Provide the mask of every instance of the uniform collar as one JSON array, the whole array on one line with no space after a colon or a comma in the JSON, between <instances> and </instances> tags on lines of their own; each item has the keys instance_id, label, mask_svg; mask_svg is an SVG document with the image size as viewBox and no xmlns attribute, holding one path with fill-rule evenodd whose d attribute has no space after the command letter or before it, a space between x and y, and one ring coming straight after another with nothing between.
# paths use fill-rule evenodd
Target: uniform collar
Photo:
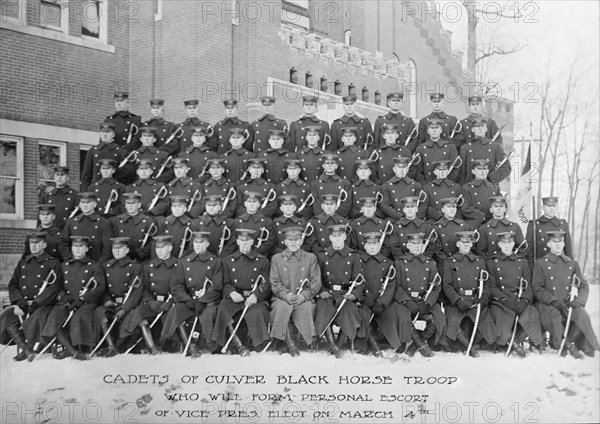
<instances>
[{"instance_id":1,"label":"uniform collar","mask_svg":"<svg viewBox=\"0 0 600 424\"><path fill-rule=\"evenodd\" d=\"M131 111L125 110L127 111L119 111L110 116L110 118L113 118L119 116L123 118L128 118L132 116L137 116L130 112Z\"/></svg>"},{"instance_id":2,"label":"uniform collar","mask_svg":"<svg viewBox=\"0 0 600 424\"><path fill-rule=\"evenodd\" d=\"M368 222L372 222L378 225L382 223L383 221L375 216L371 217L367 217L363 215L362 215L357 218L353 221L363 224Z\"/></svg>"},{"instance_id":3,"label":"uniform collar","mask_svg":"<svg viewBox=\"0 0 600 424\"><path fill-rule=\"evenodd\" d=\"M457 260L462 262L463 258L466 258L472 262L480 258L474 254L475 253L470 252L466 255L464 255L459 252L452 256Z\"/></svg>"},{"instance_id":4,"label":"uniform collar","mask_svg":"<svg viewBox=\"0 0 600 424\"><path fill-rule=\"evenodd\" d=\"M205 124L203 121L196 117L190 117L186 119L181 123L182 126L186 126L188 127L194 125L200 125Z\"/></svg>"},{"instance_id":5,"label":"uniform collar","mask_svg":"<svg viewBox=\"0 0 600 424\"><path fill-rule=\"evenodd\" d=\"M352 180L352 185L353 183L354 187L360 187L362 186L371 187L376 185L371 179L361 180L357 177Z\"/></svg>"},{"instance_id":6,"label":"uniform collar","mask_svg":"<svg viewBox=\"0 0 600 424\"><path fill-rule=\"evenodd\" d=\"M513 253L510 255L505 255L500 251L492 256L491 259L496 259L502 261L514 261L518 259L517 255Z\"/></svg>"},{"instance_id":7,"label":"uniform collar","mask_svg":"<svg viewBox=\"0 0 600 424\"><path fill-rule=\"evenodd\" d=\"M156 181L151 178L144 179L138 178L134 184L136 186L147 185L152 186L156 184Z\"/></svg>"},{"instance_id":8,"label":"uniform collar","mask_svg":"<svg viewBox=\"0 0 600 424\"><path fill-rule=\"evenodd\" d=\"M159 123L157 124L161 125L167 122L164 118L160 117L162 118L151 118L145 123L148 127L149 125L147 124L150 124L154 122Z\"/></svg>"},{"instance_id":9,"label":"uniform collar","mask_svg":"<svg viewBox=\"0 0 600 424\"><path fill-rule=\"evenodd\" d=\"M398 150L402 149L403 146L397 142L392 145L384 144L379 150L389 149Z\"/></svg>"},{"instance_id":10,"label":"uniform collar","mask_svg":"<svg viewBox=\"0 0 600 424\"><path fill-rule=\"evenodd\" d=\"M184 225L186 225L192 221L192 220L188 215L184 214L183 215L179 217L175 217L175 216L171 214L166 218L167 224L172 225L177 221L181 222Z\"/></svg>"},{"instance_id":11,"label":"uniform collar","mask_svg":"<svg viewBox=\"0 0 600 424\"><path fill-rule=\"evenodd\" d=\"M245 155L249 153L249 151L242 147L241 147L237 149L232 148L225 153L225 155L231 155L235 154L239 156Z\"/></svg>"},{"instance_id":12,"label":"uniform collar","mask_svg":"<svg viewBox=\"0 0 600 424\"><path fill-rule=\"evenodd\" d=\"M343 219L340 215L334 213L333 215L327 215L323 212L316 217L321 224L327 224L328 222L332 222L336 224L340 222L344 220Z\"/></svg>"},{"instance_id":13,"label":"uniform collar","mask_svg":"<svg viewBox=\"0 0 600 424\"><path fill-rule=\"evenodd\" d=\"M153 154L159 151L160 150L153 146L142 146L138 149L137 149L139 153L144 153L148 152L152 154Z\"/></svg>"},{"instance_id":14,"label":"uniform collar","mask_svg":"<svg viewBox=\"0 0 600 424\"><path fill-rule=\"evenodd\" d=\"M92 261L88 256L84 256L84 257L77 259L73 257L71 259L67 260L67 263L72 264L76 262L78 262L82 264L87 265L92 263Z\"/></svg>"},{"instance_id":15,"label":"uniform collar","mask_svg":"<svg viewBox=\"0 0 600 424\"><path fill-rule=\"evenodd\" d=\"M239 119L240 118L236 116L234 117L228 117L222 120L221 123L224 125L230 122L233 124L238 124L242 122L244 122Z\"/></svg>"},{"instance_id":16,"label":"uniform collar","mask_svg":"<svg viewBox=\"0 0 600 424\"><path fill-rule=\"evenodd\" d=\"M557 226L561 223L561 221L558 217L554 216L555 217L550 218L545 215L542 215L542 216L538 218L538 222L546 223L547 222L551 222Z\"/></svg>"},{"instance_id":17,"label":"uniform collar","mask_svg":"<svg viewBox=\"0 0 600 424\"><path fill-rule=\"evenodd\" d=\"M460 225L464 222L455 217L451 220L449 220L444 216L442 216L436 223L442 225L440 226L445 227L451 222L453 222L459 225Z\"/></svg>"},{"instance_id":18,"label":"uniform collar","mask_svg":"<svg viewBox=\"0 0 600 424\"><path fill-rule=\"evenodd\" d=\"M397 182L403 181L408 185L410 185L415 180L413 180L407 176L403 178L398 178L397 176L393 176L389 181L394 184L399 183Z\"/></svg>"},{"instance_id":19,"label":"uniform collar","mask_svg":"<svg viewBox=\"0 0 600 424\"><path fill-rule=\"evenodd\" d=\"M95 183L98 185L102 185L106 184L113 185L117 184L117 181L113 178L102 178Z\"/></svg>"},{"instance_id":20,"label":"uniform collar","mask_svg":"<svg viewBox=\"0 0 600 424\"><path fill-rule=\"evenodd\" d=\"M100 218L100 216L94 212L88 215L80 214L73 218L75 221L80 222L84 220L82 219L88 219L93 222L99 220Z\"/></svg>"},{"instance_id":21,"label":"uniform collar","mask_svg":"<svg viewBox=\"0 0 600 424\"><path fill-rule=\"evenodd\" d=\"M166 185L169 187L173 187L179 183L182 187L186 187L190 185L193 185L194 181L192 178L187 177L184 177L180 178L176 178L171 181Z\"/></svg>"},{"instance_id":22,"label":"uniform collar","mask_svg":"<svg viewBox=\"0 0 600 424\"><path fill-rule=\"evenodd\" d=\"M194 152L194 150L197 150L201 152L209 151L210 150L207 146L203 144L203 145L197 147L192 144L186 149L186 153L190 153L190 154Z\"/></svg>"},{"instance_id":23,"label":"uniform collar","mask_svg":"<svg viewBox=\"0 0 600 424\"><path fill-rule=\"evenodd\" d=\"M440 112L433 112L428 115L428 118L430 118L437 114L438 115L440 119L446 119L449 115L442 111L438 111Z\"/></svg>"},{"instance_id":24,"label":"uniform collar","mask_svg":"<svg viewBox=\"0 0 600 424\"><path fill-rule=\"evenodd\" d=\"M447 178L441 179L440 178L436 178L430 182L434 184L434 185L439 186L443 184L449 187L450 187L454 184Z\"/></svg>"},{"instance_id":25,"label":"uniform collar","mask_svg":"<svg viewBox=\"0 0 600 424\"><path fill-rule=\"evenodd\" d=\"M328 175L323 172L319 177L319 180L323 182L334 181L340 181L341 179L341 178L338 174Z\"/></svg>"},{"instance_id":26,"label":"uniform collar","mask_svg":"<svg viewBox=\"0 0 600 424\"><path fill-rule=\"evenodd\" d=\"M208 215L205 211L205 213L202 217L202 223L206 225L207 224L211 222L215 222L216 224L220 226L226 219L222 214L223 213L220 213L214 216Z\"/></svg>"},{"instance_id":27,"label":"uniform collar","mask_svg":"<svg viewBox=\"0 0 600 424\"><path fill-rule=\"evenodd\" d=\"M251 221L255 223L259 223L262 218L264 221L264 216L258 212L254 214L250 214L247 212L246 212L238 217L241 221L246 222Z\"/></svg>"},{"instance_id":28,"label":"uniform collar","mask_svg":"<svg viewBox=\"0 0 600 424\"><path fill-rule=\"evenodd\" d=\"M360 255L361 259L364 263L373 260L377 261L379 263L384 262L386 258L380 253L376 255L370 255L365 252Z\"/></svg>"},{"instance_id":29,"label":"uniform collar","mask_svg":"<svg viewBox=\"0 0 600 424\"><path fill-rule=\"evenodd\" d=\"M253 249L251 251L246 254L242 254L239 250L235 252L232 256L236 259L238 259L244 256L251 260L255 260L259 255L257 251Z\"/></svg>"},{"instance_id":30,"label":"uniform collar","mask_svg":"<svg viewBox=\"0 0 600 424\"><path fill-rule=\"evenodd\" d=\"M276 117L272 114L266 114L257 120L261 121L266 120L275 121L276 119Z\"/></svg>"},{"instance_id":31,"label":"uniform collar","mask_svg":"<svg viewBox=\"0 0 600 424\"><path fill-rule=\"evenodd\" d=\"M45 261L49 259L49 256L44 252L37 256L31 254L26 257L26 262L30 262L33 259L35 259L37 263L40 263Z\"/></svg>"},{"instance_id":32,"label":"uniform collar","mask_svg":"<svg viewBox=\"0 0 600 424\"><path fill-rule=\"evenodd\" d=\"M104 150L102 149L113 150L119 148L119 146L115 143L113 142L107 143L100 141L97 147L98 147L98 150Z\"/></svg>"},{"instance_id":33,"label":"uniform collar","mask_svg":"<svg viewBox=\"0 0 600 424\"><path fill-rule=\"evenodd\" d=\"M355 153L362 149L360 149L360 148L355 145L347 146L345 145L337 151L341 153L347 150L348 150L353 153Z\"/></svg>"},{"instance_id":34,"label":"uniform collar","mask_svg":"<svg viewBox=\"0 0 600 424\"><path fill-rule=\"evenodd\" d=\"M165 260L164 261L158 258L157 258L150 262L155 266L153 267L159 267L164 264L167 268L172 268L178 261L177 259L172 256L171 256Z\"/></svg>"},{"instance_id":35,"label":"uniform collar","mask_svg":"<svg viewBox=\"0 0 600 424\"><path fill-rule=\"evenodd\" d=\"M221 186L229 183L230 182L228 178L222 177L218 180L216 180L211 177L205 184L206 185L211 185L216 184L217 186Z\"/></svg>"},{"instance_id":36,"label":"uniform collar","mask_svg":"<svg viewBox=\"0 0 600 424\"><path fill-rule=\"evenodd\" d=\"M473 180L468 184L471 184L472 186L479 187L482 185L484 185L488 187L492 187L492 184L487 180L475 180L477 179Z\"/></svg>"},{"instance_id":37,"label":"uniform collar","mask_svg":"<svg viewBox=\"0 0 600 424\"><path fill-rule=\"evenodd\" d=\"M340 118L340 122L341 121L344 123L348 123L352 121L352 122L357 123L357 124L361 122L362 119L357 115L356 114L352 116L345 115Z\"/></svg>"},{"instance_id":38,"label":"uniform collar","mask_svg":"<svg viewBox=\"0 0 600 424\"><path fill-rule=\"evenodd\" d=\"M338 255L342 257L343 258L347 257L352 251L346 244L341 250L336 250L331 246L327 247L326 250L327 256L331 256L330 257Z\"/></svg>"},{"instance_id":39,"label":"uniform collar","mask_svg":"<svg viewBox=\"0 0 600 424\"><path fill-rule=\"evenodd\" d=\"M431 140L428 136L426 143L425 141L425 145L429 147L433 147L434 145L434 144L440 147L442 147L450 143L442 138L441 138L436 141Z\"/></svg>"},{"instance_id":40,"label":"uniform collar","mask_svg":"<svg viewBox=\"0 0 600 424\"><path fill-rule=\"evenodd\" d=\"M270 147L267 150L268 153L276 153L280 155L284 155L289 153L286 149L280 148L282 149L274 149Z\"/></svg>"},{"instance_id":41,"label":"uniform collar","mask_svg":"<svg viewBox=\"0 0 600 424\"><path fill-rule=\"evenodd\" d=\"M65 185L65 186L58 188L56 187L55 186L53 191L56 193L64 194L68 194L73 192L74 191L69 185Z\"/></svg>"},{"instance_id":42,"label":"uniform collar","mask_svg":"<svg viewBox=\"0 0 600 424\"><path fill-rule=\"evenodd\" d=\"M211 253L207 251L203 253L195 253L195 252L189 255L186 259L189 262L197 261L200 262L206 262L216 257L216 256Z\"/></svg>"},{"instance_id":43,"label":"uniform collar","mask_svg":"<svg viewBox=\"0 0 600 424\"><path fill-rule=\"evenodd\" d=\"M127 222L127 221L131 220L135 223L133 224L138 224L145 217L139 212L135 215L131 215L127 213L121 214L120 217L123 222Z\"/></svg>"},{"instance_id":44,"label":"uniform collar","mask_svg":"<svg viewBox=\"0 0 600 424\"><path fill-rule=\"evenodd\" d=\"M500 222L506 226L509 226L511 223L508 219L504 218L498 220L493 218L489 221L488 220L488 225L494 228L496 228Z\"/></svg>"},{"instance_id":45,"label":"uniform collar","mask_svg":"<svg viewBox=\"0 0 600 424\"><path fill-rule=\"evenodd\" d=\"M284 186L289 186L294 185L298 187L301 187L305 185L305 182L299 178L292 180L288 178L286 178L281 184Z\"/></svg>"},{"instance_id":46,"label":"uniform collar","mask_svg":"<svg viewBox=\"0 0 600 424\"><path fill-rule=\"evenodd\" d=\"M304 115L299 118L300 121L311 121L317 123L322 122L314 115L310 115L312 116L306 115Z\"/></svg>"},{"instance_id":47,"label":"uniform collar","mask_svg":"<svg viewBox=\"0 0 600 424\"><path fill-rule=\"evenodd\" d=\"M405 261L410 262L414 260L418 260L424 263L425 262L429 261L429 258L423 254L417 255L415 255L409 252L410 253L405 253L402 257Z\"/></svg>"},{"instance_id":48,"label":"uniform collar","mask_svg":"<svg viewBox=\"0 0 600 424\"><path fill-rule=\"evenodd\" d=\"M392 119L406 119L406 117L399 111L395 113L391 111L389 111L385 116L385 118L389 120Z\"/></svg>"},{"instance_id":49,"label":"uniform collar","mask_svg":"<svg viewBox=\"0 0 600 424\"><path fill-rule=\"evenodd\" d=\"M318 155L322 153L324 151L318 146L313 148L306 147L306 148L302 150L302 153L306 154L310 152L311 152Z\"/></svg>"},{"instance_id":50,"label":"uniform collar","mask_svg":"<svg viewBox=\"0 0 600 424\"><path fill-rule=\"evenodd\" d=\"M118 265L122 267L126 266L130 264L133 264L134 262L132 259L127 256L126 256L122 258L117 260L118 259L113 258L109 260L106 264L107 267Z\"/></svg>"},{"instance_id":51,"label":"uniform collar","mask_svg":"<svg viewBox=\"0 0 600 424\"><path fill-rule=\"evenodd\" d=\"M557 263L560 257L560 260L561 258L563 262L566 263L570 262L571 259L567 256L563 254L557 255L554 254L550 252L544 257L548 260L553 263Z\"/></svg>"},{"instance_id":52,"label":"uniform collar","mask_svg":"<svg viewBox=\"0 0 600 424\"><path fill-rule=\"evenodd\" d=\"M282 257L287 261L293 258L294 258L299 261L300 261L306 256L306 252L300 248L297 252L293 253L292 253L286 248L282 253Z\"/></svg>"},{"instance_id":53,"label":"uniform collar","mask_svg":"<svg viewBox=\"0 0 600 424\"><path fill-rule=\"evenodd\" d=\"M401 217L397 222L402 226L412 225L416 227L420 227L423 222L423 221L416 217L414 219L410 220L405 217Z\"/></svg>"},{"instance_id":54,"label":"uniform collar","mask_svg":"<svg viewBox=\"0 0 600 424\"><path fill-rule=\"evenodd\" d=\"M474 144L478 142L479 142L483 145L486 145L490 143L492 141L485 137L481 137L481 138L478 137L476 138L471 139L469 143Z\"/></svg>"},{"instance_id":55,"label":"uniform collar","mask_svg":"<svg viewBox=\"0 0 600 424\"><path fill-rule=\"evenodd\" d=\"M295 224L304 224L304 220L296 216L288 217L282 215L278 217L273 221L283 224L287 224L285 223L291 222Z\"/></svg>"}]
</instances>

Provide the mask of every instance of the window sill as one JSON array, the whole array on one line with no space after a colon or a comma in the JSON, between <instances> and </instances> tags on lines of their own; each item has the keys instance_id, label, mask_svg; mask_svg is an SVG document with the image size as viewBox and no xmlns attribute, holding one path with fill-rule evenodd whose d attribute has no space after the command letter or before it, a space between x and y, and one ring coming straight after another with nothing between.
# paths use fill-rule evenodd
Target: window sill
<instances>
[{"instance_id":1,"label":"window sill","mask_svg":"<svg viewBox=\"0 0 600 424\"><path fill-rule=\"evenodd\" d=\"M4 29L53 40L82 47L114 54L116 50L115 46L106 44L88 37L84 38L71 36L67 35L56 30L19 24L8 21L0 22L0 29Z\"/></svg>"},{"instance_id":2,"label":"window sill","mask_svg":"<svg viewBox=\"0 0 600 424\"><path fill-rule=\"evenodd\" d=\"M15 218L2 218L2 222L0 225L0 229L35 229L37 224L36 220L26 220Z\"/></svg>"}]
</instances>

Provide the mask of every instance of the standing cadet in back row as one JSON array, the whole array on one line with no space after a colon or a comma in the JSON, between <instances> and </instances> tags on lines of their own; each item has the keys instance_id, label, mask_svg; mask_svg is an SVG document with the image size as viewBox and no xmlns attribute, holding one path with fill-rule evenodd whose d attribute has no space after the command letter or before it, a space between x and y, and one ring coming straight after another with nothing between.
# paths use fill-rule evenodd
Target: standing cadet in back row
<instances>
[{"instance_id":1,"label":"standing cadet in back row","mask_svg":"<svg viewBox=\"0 0 600 424\"><path fill-rule=\"evenodd\" d=\"M55 205L55 212L56 216L55 223L58 228L62 230L67 220L77 207L78 201L78 192L76 191L67 184L69 181L69 167L65 166L54 166L54 188L40 197L40 204L48 204Z\"/></svg>"},{"instance_id":2,"label":"standing cadet in back row","mask_svg":"<svg viewBox=\"0 0 600 424\"><path fill-rule=\"evenodd\" d=\"M400 146L405 147L413 154L417 146L417 130L412 119L403 115L401 111L401 106L403 98L403 94L398 92L387 94L387 104L391 111L386 114L378 117L374 125L374 142L375 148L383 147L386 143L383 138L383 134L382 127L386 125L397 125L399 138L397 139Z\"/></svg>"},{"instance_id":3,"label":"standing cadet in back row","mask_svg":"<svg viewBox=\"0 0 600 424\"><path fill-rule=\"evenodd\" d=\"M238 101L234 99L228 99L224 101L224 112L225 118L218 122L214 126L214 134L212 138L209 142L208 147L216 151L220 156L232 148L231 144L229 142L230 134L230 130L234 128L239 128L243 134L249 136L245 142L244 147L249 151L252 147L253 141L249 129L250 125L248 122L241 120L238 116Z\"/></svg>"},{"instance_id":4,"label":"standing cadet in back row","mask_svg":"<svg viewBox=\"0 0 600 424\"><path fill-rule=\"evenodd\" d=\"M126 150L128 153L140 146L139 145L139 141L136 141L135 137L141 124L141 117L129 111L129 93L124 91L118 91L114 93L115 113L107 117L104 121L114 124L115 136L115 143Z\"/></svg>"},{"instance_id":5,"label":"standing cadet in back row","mask_svg":"<svg viewBox=\"0 0 600 424\"><path fill-rule=\"evenodd\" d=\"M343 102L344 116L335 120L331 126L331 146L326 148L335 151L343 147L342 137L343 133L343 128L348 127L356 127L356 145L364 149L366 144L368 149L372 150L375 146L373 146L373 136L371 123L368 119L358 116L357 111L357 97L352 95L342 97Z\"/></svg>"},{"instance_id":6,"label":"standing cadet in back row","mask_svg":"<svg viewBox=\"0 0 600 424\"><path fill-rule=\"evenodd\" d=\"M303 114L298 120L291 122L288 138L295 152L299 152L303 150L307 147L307 142L305 138L306 132L309 127L318 127L319 139L324 142L326 135L330 142L329 133L329 124L325 121L318 119L316 115L317 109L317 104L318 100L316 96L302 96L303 106ZM331 150L326 147L326 150Z\"/></svg>"},{"instance_id":7,"label":"standing cadet in back row","mask_svg":"<svg viewBox=\"0 0 600 424\"><path fill-rule=\"evenodd\" d=\"M443 110L444 100L444 94L440 93L432 93L430 96L430 101L432 108L432 113L420 119L418 128L417 145L423 144L427 138L427 133L428 121L435 116L442 121L441 124L441 136L443 139L450 140L458 121L456 117L451 115L446 114Z\"/></svg>"}]
</instances>

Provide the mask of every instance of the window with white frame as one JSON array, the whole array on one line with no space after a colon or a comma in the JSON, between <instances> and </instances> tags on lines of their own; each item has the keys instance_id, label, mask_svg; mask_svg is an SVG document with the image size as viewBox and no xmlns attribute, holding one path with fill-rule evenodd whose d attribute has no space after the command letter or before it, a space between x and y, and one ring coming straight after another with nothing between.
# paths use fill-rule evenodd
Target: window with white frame
<instances>
[{"instance_id":1,"label":"window with white frame","mask_svg":"<svg viewBox=\"0 0 600 424\"><path fill-rule=\"evenodd\" d=\"M310 29L310 19L308 15L308 1L287 1L282 4L281 13L281 18L282 22L285 22L302 28L308 30Z\"/></svg>"},{"instance_id":2,"label":"window with white frame","mask_svg":"<svg viewBox=\"0 0 600 424\"><path fill-rule=\"evenodd\" d=\"M0 0L0 17L3 23L6 22L11 22L23 24L26 24L26 6L27 8L26 0Z\"/></svg>"},{"instance_id":3,"label":"window with white frame","mask_svg":"<svg viewBox=\"0 0 600 424\"><path fill-rule=\"evenodd\" d=\"M0 219L23 219L23 175L24 153L23 148L24 142L23 138L3 135L0 138Z\"/></svg>"},{"instance_id":4,"label":"window with white frame","mask_svg":"<svg viewBox=\"0 0 600 424\"><path fill-rule=\"evenodd\" d=\"M54 166L59 165L66 165L66 143L52 141L40 140L38 146L39 157L38 168L39 183L51 181L54 179Z\"/></svg>"},{"instance_id":5,"label":"window with white frame","mask_svg":"<svg viewBox=\"0 0 600 424\"><path fill-rule=\"evenodd\" d=\"M82 0L82 24L81 31L82 37L90 37L107 43L107 29L108 21L107 17L108 13L107 4L106 0Z\"/></svg>"},{"instance_id":6,"label":"window with white frame","mask_svg":"<svg viewBox=\"0 0 600 424\"><path fill-rule=\"evenodd\" d=\"M67 34L68 33L69 17L68 1L64 0L41 0L39 9L40 19L40 26L44 28L51 29Z\"/></svg>"}]
</instances>

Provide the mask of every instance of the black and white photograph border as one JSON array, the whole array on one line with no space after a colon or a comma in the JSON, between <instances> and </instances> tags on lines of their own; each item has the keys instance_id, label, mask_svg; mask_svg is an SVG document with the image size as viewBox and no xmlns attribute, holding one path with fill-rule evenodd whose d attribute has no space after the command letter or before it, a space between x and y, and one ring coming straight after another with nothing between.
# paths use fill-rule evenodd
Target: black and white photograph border
<instances>
[{"instance_id":1,"label":"black and white photograph border","mask_svg":"<svg viewBox=\"0 0 600 424\"><path fill-rule=\"evenodd\" d=\"M178 124L187 118L184 100L199 99L199 119L212 124L223 119L223 100L237 99L240 118L251 123L262 116L261 97L275 97L275 115L289 124L302 116L302 96L317 96L317 117L330 124L344 114L343 96L355 95L359 116L372 122L389 111L385 97L391 92L403 92L402 113L417 123L431 112L430 93L444 93L444 111L461 119L469 115L468 97L482 96L483 116L496 122L504 153L510 156L511 174L498 185L508 202L508 219L519 224L525 235L529 221L541 215L542 197L558 196L558 216L568 222L574 258L590 288L586 308L596 335L600 334L600 250L599 27L600 3L593 1L222 0L0 0L0 139L3 148L0 169L0 307L11 306L8 284L24 251L26 236L37 229L39 200L52 188L55 166L70 167L70 185L78 192L86 183L82 172L87 152L99 143L98 125L115 112L114 93L128 92L130 110L144 120L152 118L149 99L164 99L164 119ZM347 350L339 359L330 354L322 341L319 351L302 350L299 358L269 350L245 356L203 353L198 359L176 353L119 355L80 361L73 358L58 360L46 353L32 362L12 360L18 350L14 344L0 346L0 421L6 423L562 423L600 422L600 364L597 357L561 357L552 347L524 358L484 349L476 359L459 352L435 352L435 357L412 356L384 347L382 358Z\"/></svg>"}]
</instances>

